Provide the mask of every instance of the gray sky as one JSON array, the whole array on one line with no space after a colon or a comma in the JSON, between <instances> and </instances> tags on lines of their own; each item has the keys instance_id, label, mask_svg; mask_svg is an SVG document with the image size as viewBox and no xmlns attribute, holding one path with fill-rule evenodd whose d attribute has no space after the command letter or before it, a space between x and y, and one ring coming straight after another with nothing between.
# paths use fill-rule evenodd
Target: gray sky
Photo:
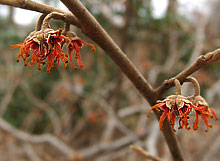
<instances>
[{"instance_id":1,"label":"gray sky","mask_svg":"<svg viewBox=\"0 0 220 161\"><path fill-rule=\"evenodd\" d=\"M180 8L179 7L180 12L186 16L189 16L192 11L195 10L201 11L204 13L208 12L207 6L209 1L210 2L213 0L178 0ZM40 13L35 12L17 8L15 10L15 15L14 19L16 23L26 25L31 23L37 19L39 17ZM166 10L168 2L168 0L152 0L153 12L154 10L153 14L154 16L159 18L159 17L163 16ZM8 7L3 5L0 5L0 14L6 16L8 15ZM67 10L65 6L60 2L58 2L58 7L63 10ZM42 2L41 0L36 0L34 1L43 3Z\"/></svg>"}]
</instances>

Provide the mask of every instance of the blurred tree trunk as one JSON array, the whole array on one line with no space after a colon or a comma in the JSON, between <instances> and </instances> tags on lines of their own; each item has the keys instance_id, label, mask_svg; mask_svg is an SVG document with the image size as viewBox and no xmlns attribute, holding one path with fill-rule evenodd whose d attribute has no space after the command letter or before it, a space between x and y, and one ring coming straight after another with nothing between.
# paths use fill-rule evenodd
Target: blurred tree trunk
<instances>
[{"instance_id":1,"label":"blurred tree trunk","mask_svg":"<svg viewBox=\"0 0 220 161\"><path fill-rule=\"evenodd\" d=\"M124 51L126 51L127 46L129 42L129 29L132 17L133 17L133 9L134 5L133 4L133 0L126 0L124 4L126 9L124 15L124 23L125 21L123 28L121 29L122 33L120 43L121 49ZM116 108L120 105L121 91L120 93L123 79L123 75L121 71L119 70L117 70L116 73L116 81L113 95L112 104L113 107Z\"/></svg>"},{"instance_id":2,"label":"blurred tree trunk","mask_svg":"<svg viewBox=\"0 0 220 161\"><path fill-rule=\"evenodd\" d=\"M175 13L176 12L177 2L176 0L169 0L169 2L167 10L167 14L171 13Z\"/></svg>"},{"instance_id":3,"label":"blurred tree trunk","mask_svg":"<svg viewBox=\"0 0 220 161\"><path fill-rule=\"evenodd\" d=\"M10 6L9 9L8 22L10 26L14 25L14 19L13 21L14 13L14 7Z\"/></svg>"},{"instance_id":4,"label":"blurred tree trunk","mask_svg":"<svg viewBox=\"0 0 220 161\"><path fill-rule=\"evenodd\" d=\"M207 36L211 39L219 39L220 37L220 11L219 9L220 5L220 1L218 0L216 0L216 2L215 0L211 6L211 9L209 10L211 10L209 18L209 21L207 27Z\"/></svg>"}]
</instances>

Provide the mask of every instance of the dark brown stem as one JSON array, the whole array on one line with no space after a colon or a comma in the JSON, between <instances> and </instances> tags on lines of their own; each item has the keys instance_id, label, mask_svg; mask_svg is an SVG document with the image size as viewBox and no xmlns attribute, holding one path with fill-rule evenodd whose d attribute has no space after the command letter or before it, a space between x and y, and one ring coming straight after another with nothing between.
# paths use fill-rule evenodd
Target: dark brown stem
<instances>
[{"instance_id":1,"label":"dark brown stem","mask_svg":"<svg viewBox=\"0 0 220 161\"><path fill-rule=\"evenodd\" d=\"M192 77L187 77L184 82L189 82L193 83L194 87L195 87L195 91L194 96L199 96L200 94L200 87L199 83L196 78Z\"/></svg>"},{"instance_id":2,"label":"dark brown stem","mask_svg":"<svg viewBox=\"0 0 220 161\"><path fill-rule=\"evenodd\" d=\"M68 23L65 24L64 33L65 33L70 30L70 24Z\"/></svg>"},{"instance_id":3,"label":"dark brown stem","mask_svg":"<svg viewBox=\"0 0 220 161\"><path fill-rule=\"evenodd\" d=\"M43 13L39 18L37 22L35 30L38 31L42 30L41 29L42 24L44 19L46 16L47 15Z\"/></svg>"},{"instance_id":4,"label":"dark brown stem","mask_svg":"<svg viewBox=\"0 0 220 161\"><path fill-rule=\"evenodd\" d=\"M176 95L181 95L181 85L179 81L180 80L174 79L175 86L176 90Z\"/></svg>"}]
</instances>

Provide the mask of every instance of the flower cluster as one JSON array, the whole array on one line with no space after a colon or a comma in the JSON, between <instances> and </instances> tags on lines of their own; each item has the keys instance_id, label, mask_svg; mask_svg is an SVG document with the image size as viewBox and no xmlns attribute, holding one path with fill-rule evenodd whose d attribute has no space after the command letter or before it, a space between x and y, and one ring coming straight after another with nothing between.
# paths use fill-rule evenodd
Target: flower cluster
<instances>
[{"instance_id":1,"label":"flower cluster","mask_svg":"<svg viewBox=\"0 0 220 161\"><path fill-rule=\"evenodd\" d=\"M161 101L159 100L155 106L151 107L149 112L148 115L149 117L150 112L155 109L158 111L162 111L162 115L160 116L159 125L160 129L162 130L164 120L167 118L167 119L171 125L173 130L175 131L174 127L176 118L179 118L179 129L185 127L185 129L190 130L189 123L190 113L194 110L196 113L196 118L193 125L193 129L196 130L198 129L199 117L200 115L207 127L206 131L207 131L213 126L207 122L209 118L213 118L218 119L218 118L215 113L208 105L204 99L197 93L193 96L189 97L185 97L180 94L182 92L178 92L176 93L178 94L169 96L165 99ZM190 77L189 81L193 81L194 84L198 82L195 82L195 78ZM200 89L195 90L198 92L199 90ZM175 88L181 88L179 87L175 86L177 87ZM195 87L199 87L198 85Z\"/></svg>"},{"instance_id":2,"label":"flower cluster","mask_svg":"<svg viewBox=\"0 0 220 161\"><path fill-rule=\"evenodd\" d=\"M174 128L175 122L175 118L180 116L180 120L179 125L181 129L184 125L187 130L191 129L188 126L188 122L189 114L195 106L186 98L184 96L180 95L172 95L170 96L169 96L165 99L161 101L159 99L158 104L157 104L151 108L148 114L148 116L153 109L158 109L163 111L159 121L159 126L162 130L163 122L166 118L166 116L168 120L172 126L173 130Z\"/></svg>"},{"instance_id":3,"label":"flower cluster","mask_svg":"<svg viewBox=\"0 0 220 161\"><path fill-rule=\"evenodd\" d=\"M193 125L193 129L196 130L198 129L199 117L200 115L201 117L205 123L207 127L206 131L208 131L212 126L212 125L208 123L208 119L213 117L217 120L218 118L215 113L208 105L204 98L200 96L196 96L192 98L190 98L188 99L192 99L192 101L195 105L196 108L194 108L196 113L196 119Z\"/></svg>"},{"instance_id":4,"label":"flower cluster","mask_svg":"<svg viewBox=\"0 0 220 161\"><path fill-rule=\"evenodd\" d=\"M79 52L79 48L83 46L83 44L92 47L92 51L96 51L94 45L87 43L76 36L75 33L68 31L68 34L64 35L64 33L62 29L56 30L51 29L48 25L44 25L43 23L43 26L48 26L43 28L39 31L35 31L29 34L29 35L22 43L14 45L11 45L11 48L15 48L20 47L20 51L17 57L17 62L19 62L19 59L22 58L25 65L34 66L37 62L38 66L38 69L41 70L41 66L47 63L45 62L49 62L48 63L47 71L49 74L52 67L58 68L61 60L63 64L63 68L66 68L68 61L68 55L63 52L62 47L65 43L67 44L69 55L69 61L74 69L78 68L73 64L73 61L71 55L75 50L75 57L77 61L79 68L82 68L83 66L81 62L81 57ZM29 63L27 63L29 57L31 57L31 59ZM46 24L50 22L45 22ZM49 21L48 18L47 21Z\"/></svg>"}]
</instances>

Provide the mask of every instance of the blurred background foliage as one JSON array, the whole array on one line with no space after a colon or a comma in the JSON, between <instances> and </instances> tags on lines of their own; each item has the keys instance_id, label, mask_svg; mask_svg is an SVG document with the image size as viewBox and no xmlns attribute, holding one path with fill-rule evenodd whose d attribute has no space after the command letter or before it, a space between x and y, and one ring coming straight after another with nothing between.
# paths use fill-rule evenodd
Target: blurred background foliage
<instances>
[{"instance_id":1,"label":"blurred background foliage","mask_svg":"<svg viewBox=\"0 0 220 161\"><path fill-rule=\"evenodd\" d=\"M94 53L86 46L80 50L84 67L80 69L74 70L69 63L66 69L52 69L51 74L47 74L45 65L42 71L38 71L36 66L32 67L24 67L23 62L16 63L16 59L19 49L10 50L10 45L21 43L35 27L37 19L28 25L22 25L22 16L18 25L14 20L14 8L8 7L8 15L0 15L0 98L0 115L11 124L17 128L32 134L39 134L50 133L60 138L74 148L79 149L85 149L100 142L110 143L131 134L138 135L146 134L139 142L147 151L164 159L170 160L170 155L163 138L158 128L155 117L146 118L146 113L150 107L141 97L130 82L122 75L120 71L108 56L95 44L97 51ZM176 0L168 0L165 12L159 17L155 17L151 0L81 0L88 9L125 52L139 70L154 87L158 87L164 80L176 75L183 70L200 55L219 47L220 37L220 10L215 6L220 6L220 2L216 0L207 1L202 9L185 10L181 12L181 2ZM220 155L216 153L220 148L209 140L215 136L216 140L220 138L219 131L220 126L219 121L210 121L214 126L209 133L204 133L204 123L200 122L200 129L196 131L179 130L177 134L186 160L206 160L208 156L212 161L219 160ZM201 69L194 75L200 83L202 94L219 117L220 112L219 103L220 83L219 79L220 73L219 62ZM5 148L1 148L0 156L4 156L0 161L13 160L28 161L27 153L21 149L18 155L10 147L8 142L3 142L4 138L8 139L9 135L2 134L0 141ZM44 145L31 145L39 158L46 161L55 160L62 160L63 155ZM113 153L109 160L127 160L134 156L131 152L125 151L128 155L117 156ZM112 109L115 116L123 125L114 125L113 131L109 126L111 118L111 113L108 108ZM79 37L88 42L94 43L86 37L75 27L71 25L71 30L75 31ZM56 0L46 0L40 2L60 8L60 2ZM63 22L52 20L51 25L53 29L63 28ZM191 85L183 85L184 95L191 95L193 91ZM205 146L210 147L216 147L208 151L209 155L200 154ZM95 159L104 160L105 154L100 153L92 157ZM150 136L155 134L155 144L150 144ZM19 147L19 142L12 139L13 146ZM124 114L126 110L137 111L130 114ZM125 145L120 147L120 151L127 149ZM170 90L166 94L172 94L174 90ZM208 8L208 13L202 12ZM39 146L44 149L39 151ZM7 6L0 6L2 9Z\"/></svg>"}]
</instances>

